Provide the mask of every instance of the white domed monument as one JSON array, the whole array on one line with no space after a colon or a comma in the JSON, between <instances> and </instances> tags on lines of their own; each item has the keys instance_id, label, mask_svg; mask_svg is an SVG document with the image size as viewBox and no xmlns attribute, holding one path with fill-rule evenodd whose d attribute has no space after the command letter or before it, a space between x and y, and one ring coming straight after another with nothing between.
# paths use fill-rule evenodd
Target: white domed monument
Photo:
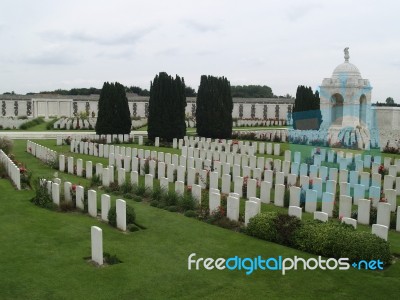
<instances>
[{"instance_id":1,"label":"white domed monument","mask_svg":"<svg viewBox=\"0 0 400 300\"><path fill-rule=\"evenodd\" d=\"M372 114L371 109L371 94L372 88L368 79L362 78L360 71L355 65L349 62L350 57L348 46L344 50L344 62L335 68L331 77L323 79L320 89L320 106L323 122L321 125L321 130L328 130L331 143L343 142L347 144L357 143L358 148L369 148L370 144L370 134Z\"/></svg>"}]
</instances>

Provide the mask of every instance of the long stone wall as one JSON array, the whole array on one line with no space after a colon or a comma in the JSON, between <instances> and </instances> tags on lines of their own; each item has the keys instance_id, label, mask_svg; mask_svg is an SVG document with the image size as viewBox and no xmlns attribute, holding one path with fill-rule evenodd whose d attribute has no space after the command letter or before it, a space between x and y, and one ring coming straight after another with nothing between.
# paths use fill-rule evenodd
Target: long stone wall
<instances>
[{"instance_id":1,"label":"long stone wall","mask_svg":"<svg viewBox=\"0 0 400 300\"><path fill-rule=\"evenodd\" d=\"M15 95L0 95L0 117L23 117L21 116L36 117L41 116L46 118L54 116L59 117L63 116L67 117L71 117L82 112L88 111L91 116L93 112L97 117L99 95L83 96L36 95L27 96ZM294 99L278 98L233 98L234 106L232 114L233 118L244 119L277 119L290 120ZM400 127L400 107L372 107L372 127L381 130L380 135L384 133L388 135L388 139L400 139L400 134L396 134ZM136 96L132 94L128 94L128 103L130 112L132 116L141 117L146 117L148 113L148 97ZM196 97L187 97L186 116L194 116L196 109Z\"/></svg>"},{"instance_id":2,"label":"long stone wall","mask_svg":"<svg viewBox=\"0 0 400 300\"><path fill-rule=\"evenodd\" d=\"M36 117L71 117L82 112L87 112L91 115L97 116L98 108L98 95L84 96L35 95L31 96L9 95L0 95L0 117L17 117L21 116ZM233 98L234 106L232 114L233 118L244 119L282 119L286 120L290 119L294 100L283 98ZM128 104L131 115L137 117L148 117L148 97L144 97L128 95ZM196 109L196 97L187 97L186 116L194 116Z\"/></svg>"}]
</instances>

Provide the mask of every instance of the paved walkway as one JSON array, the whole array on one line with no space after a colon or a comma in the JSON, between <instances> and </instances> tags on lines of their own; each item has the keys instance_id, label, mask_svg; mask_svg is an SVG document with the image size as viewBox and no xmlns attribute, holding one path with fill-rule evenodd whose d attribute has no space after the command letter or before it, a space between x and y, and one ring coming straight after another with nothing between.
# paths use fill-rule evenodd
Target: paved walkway
<instances>
[{"instance_id":1,"label":"paved walkway","mask_svg":"<svg viewBox=\"0 0 400 300\"><path fill-rule=\"evenodd\" d=\"M58 136L65 136L63 137L72 136L84 136L88 134L95 134L95 131L67 131L63 130L55 131L17 131L8 130L4 131L0 131L0 137L4 136L13 139L54 139ZM259 131L280 130L284 130L288 129L284 127L280 128L278 127L272 128L264 128L266 129L258 128L257 129L250 127L245 127L238 129L234 129L234 131ZM132 131L131 134L138 135L142 135L147 136L147 131ZM193 133L195 132L189 131L187 133Z\"/></svg>"}]
</instances>

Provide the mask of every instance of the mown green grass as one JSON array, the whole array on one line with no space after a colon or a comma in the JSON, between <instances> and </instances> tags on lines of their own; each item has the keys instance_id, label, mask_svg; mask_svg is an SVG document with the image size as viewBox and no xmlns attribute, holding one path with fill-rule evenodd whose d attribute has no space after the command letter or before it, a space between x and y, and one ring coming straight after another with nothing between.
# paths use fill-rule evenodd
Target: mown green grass
<instances>
[{"instance_id":1,"label":"mown green grass","mask_svg":"<svg viewBox=\"0 0 400 300\"><path fill-rule=\"evenodd\" d=\"M61 213L38 208L28 201L33 195L33 191L15 191L7 180L0 179L0 242L1 248L0 299L217 299L339 299L396 298L398 294L400 267L397 263L382 271L360 271L351 269L347 271L292 271L283 276L277 271L257 271L247 277L243 271L187 270L187 256L194 252L200 257L225 258L232 256L251 257L261 255L265 258L271 256L292 257L296 255L305 258L314 256L282 246L260 240L185 217L179 214L151 207L147 204L126 200L136 210L138 222L148 228L134 233L122 233L100 221L80 213ZM104 251L117 255L124 263L100 268L93 267L83 259L90 256L90 228L93 224L103 229L104 241ZM23 161L37 175L51 177L55 172L24 151L25 141L16 141L14 152L19 160ZM391 231L390 236L392 251L399 253L399 234ZM62 173L61 177L74 183L88 184L85 179Z\"/></svg>"}]
</instances>

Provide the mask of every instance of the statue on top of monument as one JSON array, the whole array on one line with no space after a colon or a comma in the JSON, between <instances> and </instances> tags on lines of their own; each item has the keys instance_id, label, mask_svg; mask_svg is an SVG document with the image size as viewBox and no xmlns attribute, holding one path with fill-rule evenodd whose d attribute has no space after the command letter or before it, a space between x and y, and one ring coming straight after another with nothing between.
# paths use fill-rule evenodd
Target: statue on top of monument
<instances>
[{"instance_id":1,"label":"statue on top of monument","mask_svg":"<svg viewBox=\"0 0 400 300\"><path fill-rule=\"evenodd\" d=\"M350 57L349 54L349 47L346 47L344 50L344 57L346 62L348 62Z\"/></svg>"}]
</instances>

